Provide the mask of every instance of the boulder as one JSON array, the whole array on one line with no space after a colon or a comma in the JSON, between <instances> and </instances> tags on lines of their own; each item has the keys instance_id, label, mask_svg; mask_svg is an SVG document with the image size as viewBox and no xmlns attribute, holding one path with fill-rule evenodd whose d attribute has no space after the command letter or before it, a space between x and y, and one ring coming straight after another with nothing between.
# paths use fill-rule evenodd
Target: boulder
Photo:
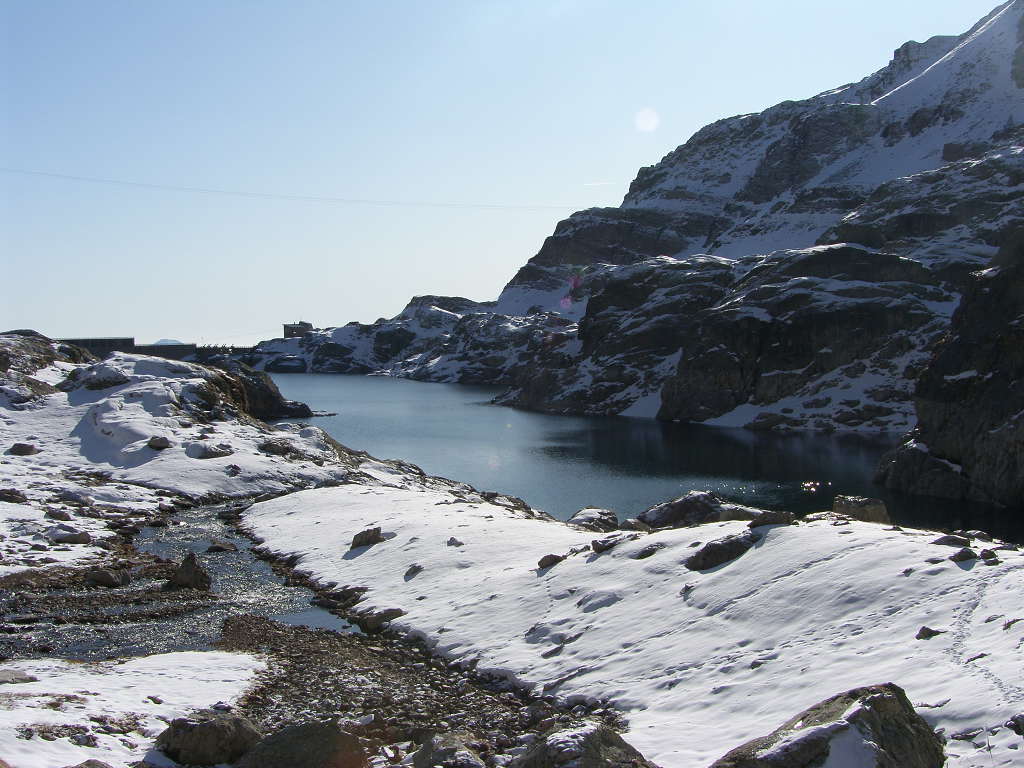
<instances>
[{"instance_id":1,"label":"boulder","mask_svg":"<svg viewBox=\"0 0 1024 768\"><path fill-rule=\"evenodd\" d=\"M367 632L379 632L392 620L405 614L404 609L394 608L388 608L380 610L369 610L354 614L353 618L359 626Z\"/></svg>"},{"instance_id":2,"label":"boulder","mask_svg":"<svg viewBox=\"0 0 1024 768\"><path fill-rule=\"evenodd\" d=\"M82 490L69 488L61 490L58 494L58 500L69 504L81 506L92 506L94 503L94 498Z\"/></svg>"},{"instance_id":3,"label":"boulder","mask_svg":"<svg viewBox=\"0 0 1024 768\"><path fill-rule=\"evenodd\" d=\"M155 450L163 450L169 448L171 445L170 439L165 436L151 436L147 442L148 447Z\"/></svg>"},{"instance_id":4,"label":"boulder","mask_svg":"<svg viewBox=\"0 0 1024 768\"><path fill-rule=\"evenodd\" d=\"M0 684L17 684L34 682L38 681L38 677L12 669L0 669Z\"/></svg>"},{"instance_id":5,"label":"boulder","mask_svg":"<svg viewBox=\"0 0 1024 768\"><path fill-rule=\"evenodd\" d=\"M47 509L43 516L47 519L51 519L66 522L70 521L72 518L71 514L64 510L60 509Z\"/></svg>"},{"instance_id":6,"label":"boulder","mask_svg":"<svg viewBox=\"0 0 1024 768\"><path fill-rule=\"evenodd\" d=\"M8 450L9 454L17 456L27 456L39 453L40 451L34 444L22 443L18 443L14 443Z\"/></svg>"},{"instance_id":7,"label":"boulder","mask_svg":"<svg viewBox=\"0 0 1024 768\"><path fill-rule=\"evenodd\" d=\"M194 717L173 719L170 724L157 738L156 747L173 760L187 765L208 766L234 762L247 753L260 739L260 734L250 721L241 716L222 712L206 711Z\"/></svg>"},{"instance_id":8,"label":"boulder","mask_svg":"<svg viewBox=\"0 0 1024 768\"><path fill-rule=\"evenodd\" d=\"M753 519L748 523L748 527L752 528L770 525L791 525L794 519L791 512L782 510L764 510L757 513Z\"/></svg>"},{"instance_id":9,"label":"boulder","mask_svg":"<svg viewBox=\"0 0 1024 768\"><path fill-rule=\"evenodd\" d=\"M837 495L834 500L833 513L841 514L860 521L884 524L892 524L884 501L866 497Z\"/></svg>"},{"instance_id":10,"label":"boulder","mask_svg":"<svg viewBox=\"0 0 1024 768\"><path fill-rule=\"evenodd\" d=\"M711 522L730 520L752 520L761 510L730 503L710 491L690 491L686 495L650 508L641 513L637 519L653 528L678 527L686 527Z\"/></svg>"},{"instance_id":11,"label":"boulder","mask_svg":"<svg viewBox=\"0 0 1024 768\"><path fill-rule=\"evenodd\" d=\"M538 568L544 570L554 566L566 559L564 555L546 554L538 560Z\"/></svg>"},{"instance_id":12,"label":"boulder","mask_svg":"<svg viewBox=\"0 0 1024 768\"><path fill-rule=\"evenodd\" d=\"M890 683L851 690L818 703L788 721L769 735L749 741L713 763L709 768L807 768L829 764L868 768L941 768L946 759L942 740L913 708L902 689Z\"/></svg>"},{"instance_id":13,"label":"boulder","mask_svg":"<svg viewBox=\"0 0 1024 768\"><path fill-rule=\"evenodd\" d=\"M351 544L350 549L354 549L362 547L368 547L382 542L385 540L383 536L381 527L373 527L362 531L356 534L353 538Z\"/></svg>"},{"instance_id":14,"label":"boulder","mask_svg":"<svg viewBox=\"0 0 1024 768\"><path fill-rule=\"evenodd\" d=\"M747 532L728 536L707 543L702 546L692 555L684 561L684 566L690 570L700 571L707 570L740 557L755 545L762 537L752 532Z\"/></svg>"},{"instance_id":15,"label":"boulder","mask_svg":"<svg viewBox=\"0 0 1024 768\"><path fill-rule=\"evenodd\" d=\"M28 500L24 493L19 490L11 488L0 489L0 501L12 503L24 503Z\"/></svg>"},{"instance_id":16,"label":"boulder","mask_svg":"<svg viewBox=\"0 0 1024 768\"><path fill-rule=\"evenodd\" d=\"M202 460L221 458L232 455L234 452L232 446L226 443L219 443L215 444L205 441L196 441L189 443L186 447L186 454L191 458Z\"/></svg>"},{"instance_id":17,"label":"boulder","mask_svg":"<svg viewBox=\"0 0 1024 768\"><path fill-rule=\"evenodd\" d=\"M949 560L956 563L969 561L979 559L979 554L969 547L963 547L949 557Z\"/></svg>"},{"instance_id":18,"label":"boulder","mask_svg":"<svg viewBox=\"0 0 1024 768\"><path fill-rule=\"evenodd\" d=\"M570 765L574 768L657 768L654 764L646 760L640 752L630 745L614 731L602 724L589 723L580 727L550 732L531 746L510 764L510 768L553 768Z\"/></svg>"},{"instance_id":19,"label":"boulder","mask_svg":"<svg viewBox=\"0 0 1024 768\"><path fill-rule=\"evenodd\" d=\"M920 640L927 640L931 638L945 633L945 630L937 630L924 625L918 630L915 636L915 639Z\"/></svg>"},{"instance_id":20,"label":"boulder","mask_svg":"<svg viewBox=\"0 0 1024 768\"><path fill-rule=\"evenodd\" d=\"M445 768L485 768L485 764L478 753L466 745L465 741L473 738L471 734L446 733L428 738L413 755L413 768L431 768L436 765Z\"/></svg>"},{"instance_id":21,"label":"boulder","mask_svg":"<svg viewBox=\"0 0 1024 768\"><path fill-rule=\"evenodd\" d=\"M236 768L362 768L368 765L367 757L357 737L341 729L336 721L310 722L288 726L267 736L250 749L246 755L236 764Z\"/></svg>"},{"instance_id":22,"label":"boulder","mask_svg":"<svg viewBox=\"0 0 1024 768\"><path fill-rule=\"evenodd\" d=\"M201 564L194 552L189 552L167 582L164 588L173 589L185 589L209 590L212 583L211 576Z\"/></svg>"},{"instance_id":23,"label":"boulder","mask_svg":"<svg viewBox=\"0 0 1024 768\"><path fill-rule=\"evenodd\" d=\"M591 548L597 555L612 549L623 542L638 538L637 534L618 533L614 533L599 539L591 540Z\"/></svg>"},{"instance_id":24,"label":"boulder","mask_svg":"<svg viewBox=\"0 0 1024 768\"><path fill-rule=\"evenodd\" d=\"M588 507L580 510L568 519L567 523L581 529L599 532L609 532L615 530L619 527L617 516L613 511L607 509Z\"/></svg>"}]
</instances>

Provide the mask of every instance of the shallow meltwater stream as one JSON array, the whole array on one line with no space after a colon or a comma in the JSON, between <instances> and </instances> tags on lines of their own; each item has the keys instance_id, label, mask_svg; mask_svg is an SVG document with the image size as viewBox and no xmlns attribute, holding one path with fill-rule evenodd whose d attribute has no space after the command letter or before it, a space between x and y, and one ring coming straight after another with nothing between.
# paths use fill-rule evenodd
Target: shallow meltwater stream
<instances>
[{"instance_id":1,"label":"shallow meltwater stream","mask_svg":"<svg viewBox=\"0 0 1024 768\"><path fill-rule=\"evenodd\" d=\"M6 617L18 631L7 636L15 655L52 654L65 658L89 660L211 648L219 638L225 618L248 613L293 625L359 633L359 629L324 609L311 604L314 593L306 587L285 584L268 563L257 558L249 548L254 544L218 517L230 505L186 509L168 520L168 527L146 527L133 539L137 550L179 563L189 552L195 552L213 580L210 593L194 590L162 590L166 578L135 573L129 585L111 589L76 587L19 596L18 613ZM223 545L227 551L207 552L213 542Z\"/></svg>"}]
</instances>

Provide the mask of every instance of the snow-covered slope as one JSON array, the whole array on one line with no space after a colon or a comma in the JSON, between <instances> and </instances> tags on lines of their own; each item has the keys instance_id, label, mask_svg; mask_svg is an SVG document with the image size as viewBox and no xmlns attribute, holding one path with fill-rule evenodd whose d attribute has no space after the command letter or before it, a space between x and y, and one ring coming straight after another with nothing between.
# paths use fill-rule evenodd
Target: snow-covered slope
<instances>
[{"instance_id":1,"label":"snow-covered slope","mask_svg":"<svg viewBox=\"0 0 1024 768\"><path fill-rule=\"evenodd\" d=\"M668 768L706 765L756 734L768 732L803 708L844 689L891 680L904 688L922 716L949 736L967 731L975 735L947 743L950 768L1019 765L1021 738L1002 725L1024 707L1021 676L1024 618L1016 596L1024 586L1024 553L982 541L998 557L952 562L957 548L933 542L938 534L885 528L828 515L799 525L758 527L759 541L740 558L695 572L684 564L699 544L748 531L744 522L717 523L652 533L594 534L555 521L532 519L481 498L403 487L355 485L297 493L252 506L242 522L271 550L283 556L299 555L298 567L319 582L367 588L359 610L398 609L391 627L426 640L437 652L532 689L572 700L611 702L629 717L628 740L653 761ZM387 540L370 548L348 549L354 533L380 525ZM589 542L609 535L620 542L598 554ZM541 569L538 560L549 553L567 558ZM927 639L915 639L924 624L942 633Z\"/></svg>"},{"instance_id":2,"label":"snow-covered slope","mask_svg":"<svg viewBox=\"0 0 1024 768\"><path fill-rule=\"evenodd\" d=\"M437 297L418 297L397 318L317 332L303 340L264 342L251 361L270 370L374 372L425 379L509 384L504 403L551 411L630 414L777 428L901 430L914 423L910 393L928 350L944 331L970 272L983 267L1024 221L1024 0L1003 3L967 33L903 45L887 66L861 81L812 97L710 124L655 165L640 170L619 208L588 209L566 218L492 303ZM864 270L866 258L905 266L898 280ZM815 256L825 246L838 246L827 260ZM709 385L723 396L706 397Z\"/></svg>"}]
</instances>

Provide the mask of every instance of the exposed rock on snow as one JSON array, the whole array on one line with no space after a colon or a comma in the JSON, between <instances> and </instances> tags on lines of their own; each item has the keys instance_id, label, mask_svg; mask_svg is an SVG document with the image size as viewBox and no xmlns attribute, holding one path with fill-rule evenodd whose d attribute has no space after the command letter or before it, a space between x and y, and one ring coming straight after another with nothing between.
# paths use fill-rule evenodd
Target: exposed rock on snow
<instances>
[{"instance_id":1,"label":"exposed rock on snow","mask_svg":"<svg viewBox=\"0 0 1024 768\"><path fill-rule=\"evenodd\" d=\"M616 530L619 526L618 517L612 510L588 507L580 510L571 516L567 522L570 525L586 530L601 532L608 532Z\"/></svg>"},{"instance_id":2,"label":"exposed rock on snow","mask_svg":"<svg viewBox=\"0 0 1024 768\"><path fill-rule=\"evenodd\" d=\"M946 760L942 740L915 710L902 689L891 683L855 689L828 699L804 711L767 736L753 740L734 750L712 764L711 768L805 768L818 765L876 768L941 768Z\"/></svg>"},{"instance_id":3,"label":"exposed rock on snow","mask_svg":"<svg viewBox=\"0 0 1024 768\"><path fill-rule=\"evenodd\" d=\"M703 545L698 550L683 562L688 569L696 571L705 571L736 559L744 554L749 550L761 539L760 535L752 532L738 533L715 540Z\"/></svg>"},{"instance_id":4,"label":"exposed rock on snow","mask_svg":"<svg viewBox=\"0 0 1024 768\"><path fill-rule=\"evenodd\" d=\"M553 732L537 742L511 764L510 768L555 768L560 765L569 768L657 768L652 763L614 731L605 725L593 724L585 727Z\"/></svg>"},{"instance_id":5,"label":"exposed rock on snow","mask_svg":"<svg viewBox=\"0 0 1024 768\"><path fill-rule=\"evenodd\" d=\"M685 495L674 500L657 505L641 513L638 519L652 528L681 527L730 520L752 520L764 511L729 502L712 492L704 491L690 491Z\"/></svg>"},{"instance_id":6,"label":"exposed rock on snow","mask_svg":"<svg viewBox=\"0 0 1024 768\"><path fill-rule=\"evenodd\" d=\"M882 524L892 524L886 505L882 500L867 497L836 495L833 504L833 512L842 515L858 520Z\"/></svg>"}]
</instances>

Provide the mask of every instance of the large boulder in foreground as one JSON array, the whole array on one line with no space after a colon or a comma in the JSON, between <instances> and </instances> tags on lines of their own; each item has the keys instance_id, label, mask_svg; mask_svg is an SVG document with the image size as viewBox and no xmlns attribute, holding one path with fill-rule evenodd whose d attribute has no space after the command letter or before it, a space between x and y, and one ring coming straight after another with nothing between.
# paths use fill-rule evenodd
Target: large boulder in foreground
<instances>
[{"instance_id":1,"label":"large boulder in foreground","mask_svg":"<svg viewBox=\"0 0 1024 768\"><path fill-rule=\"evenodd\" d=\"M1005 247L998 266L977 274L954 316L951 329L918 381L915 397L918 425L901 447L883 459L878 478L888 488L912 494L979 501L1013 507L1024 507L1024 380L1024 278L1024 233Z\"/></svg>"},{"instance_id":2,"label":"large boulder in foreground","mask_svg":"<svg viewBox=\"0 0 1024 768\"><path fill-rule=\"evenodd\" d=\"M575 768L657 768L654 764L646 760L640 752L626 742L614 731L602 724L589 724L584 726L550 733L535 743L522 755L510 764L510 768L551 768L571 766Z\"/></svg>"},{"instance_id":3,"label":"large boulder in foreground","mask_svg":"<svg viewBox=\"0 0 1024 768\"><path fill-rule=\"evenodd\" d=\"M851 690L822 701L797 715L769 735L749 741L713 763L709 768L817 768L824 765L853 766L860 768L940 768L946 760L942 740L913 708L904 691L893 683L886 683Z\"/></svg>"},{"instance_id":4,"label":"large boulder in foreground","mask_svg":"<svg viewBox=\"0 0 1024 768\"><path fill-rule=\"evenodd\" d=\"M267 736L248 752L242 760L238 762L236 768L362 768L367 765L367 758L357 736L341 730L336 721L310 722L289 726Z\"/></svg>"},{"instance_id":5,"label":"large boulder in foreground","mask_svg":"<svg viewBox=\"0 0 1024 768\"><path fill-rule=\"evenodd\" d=\"M247 718L231 714L206 712L192 718L176 718L157 738L156 747L177 762L188 765L209 766L233 762L250 750L260 739L260 734Z\"/></svg>"}]
</instances>

